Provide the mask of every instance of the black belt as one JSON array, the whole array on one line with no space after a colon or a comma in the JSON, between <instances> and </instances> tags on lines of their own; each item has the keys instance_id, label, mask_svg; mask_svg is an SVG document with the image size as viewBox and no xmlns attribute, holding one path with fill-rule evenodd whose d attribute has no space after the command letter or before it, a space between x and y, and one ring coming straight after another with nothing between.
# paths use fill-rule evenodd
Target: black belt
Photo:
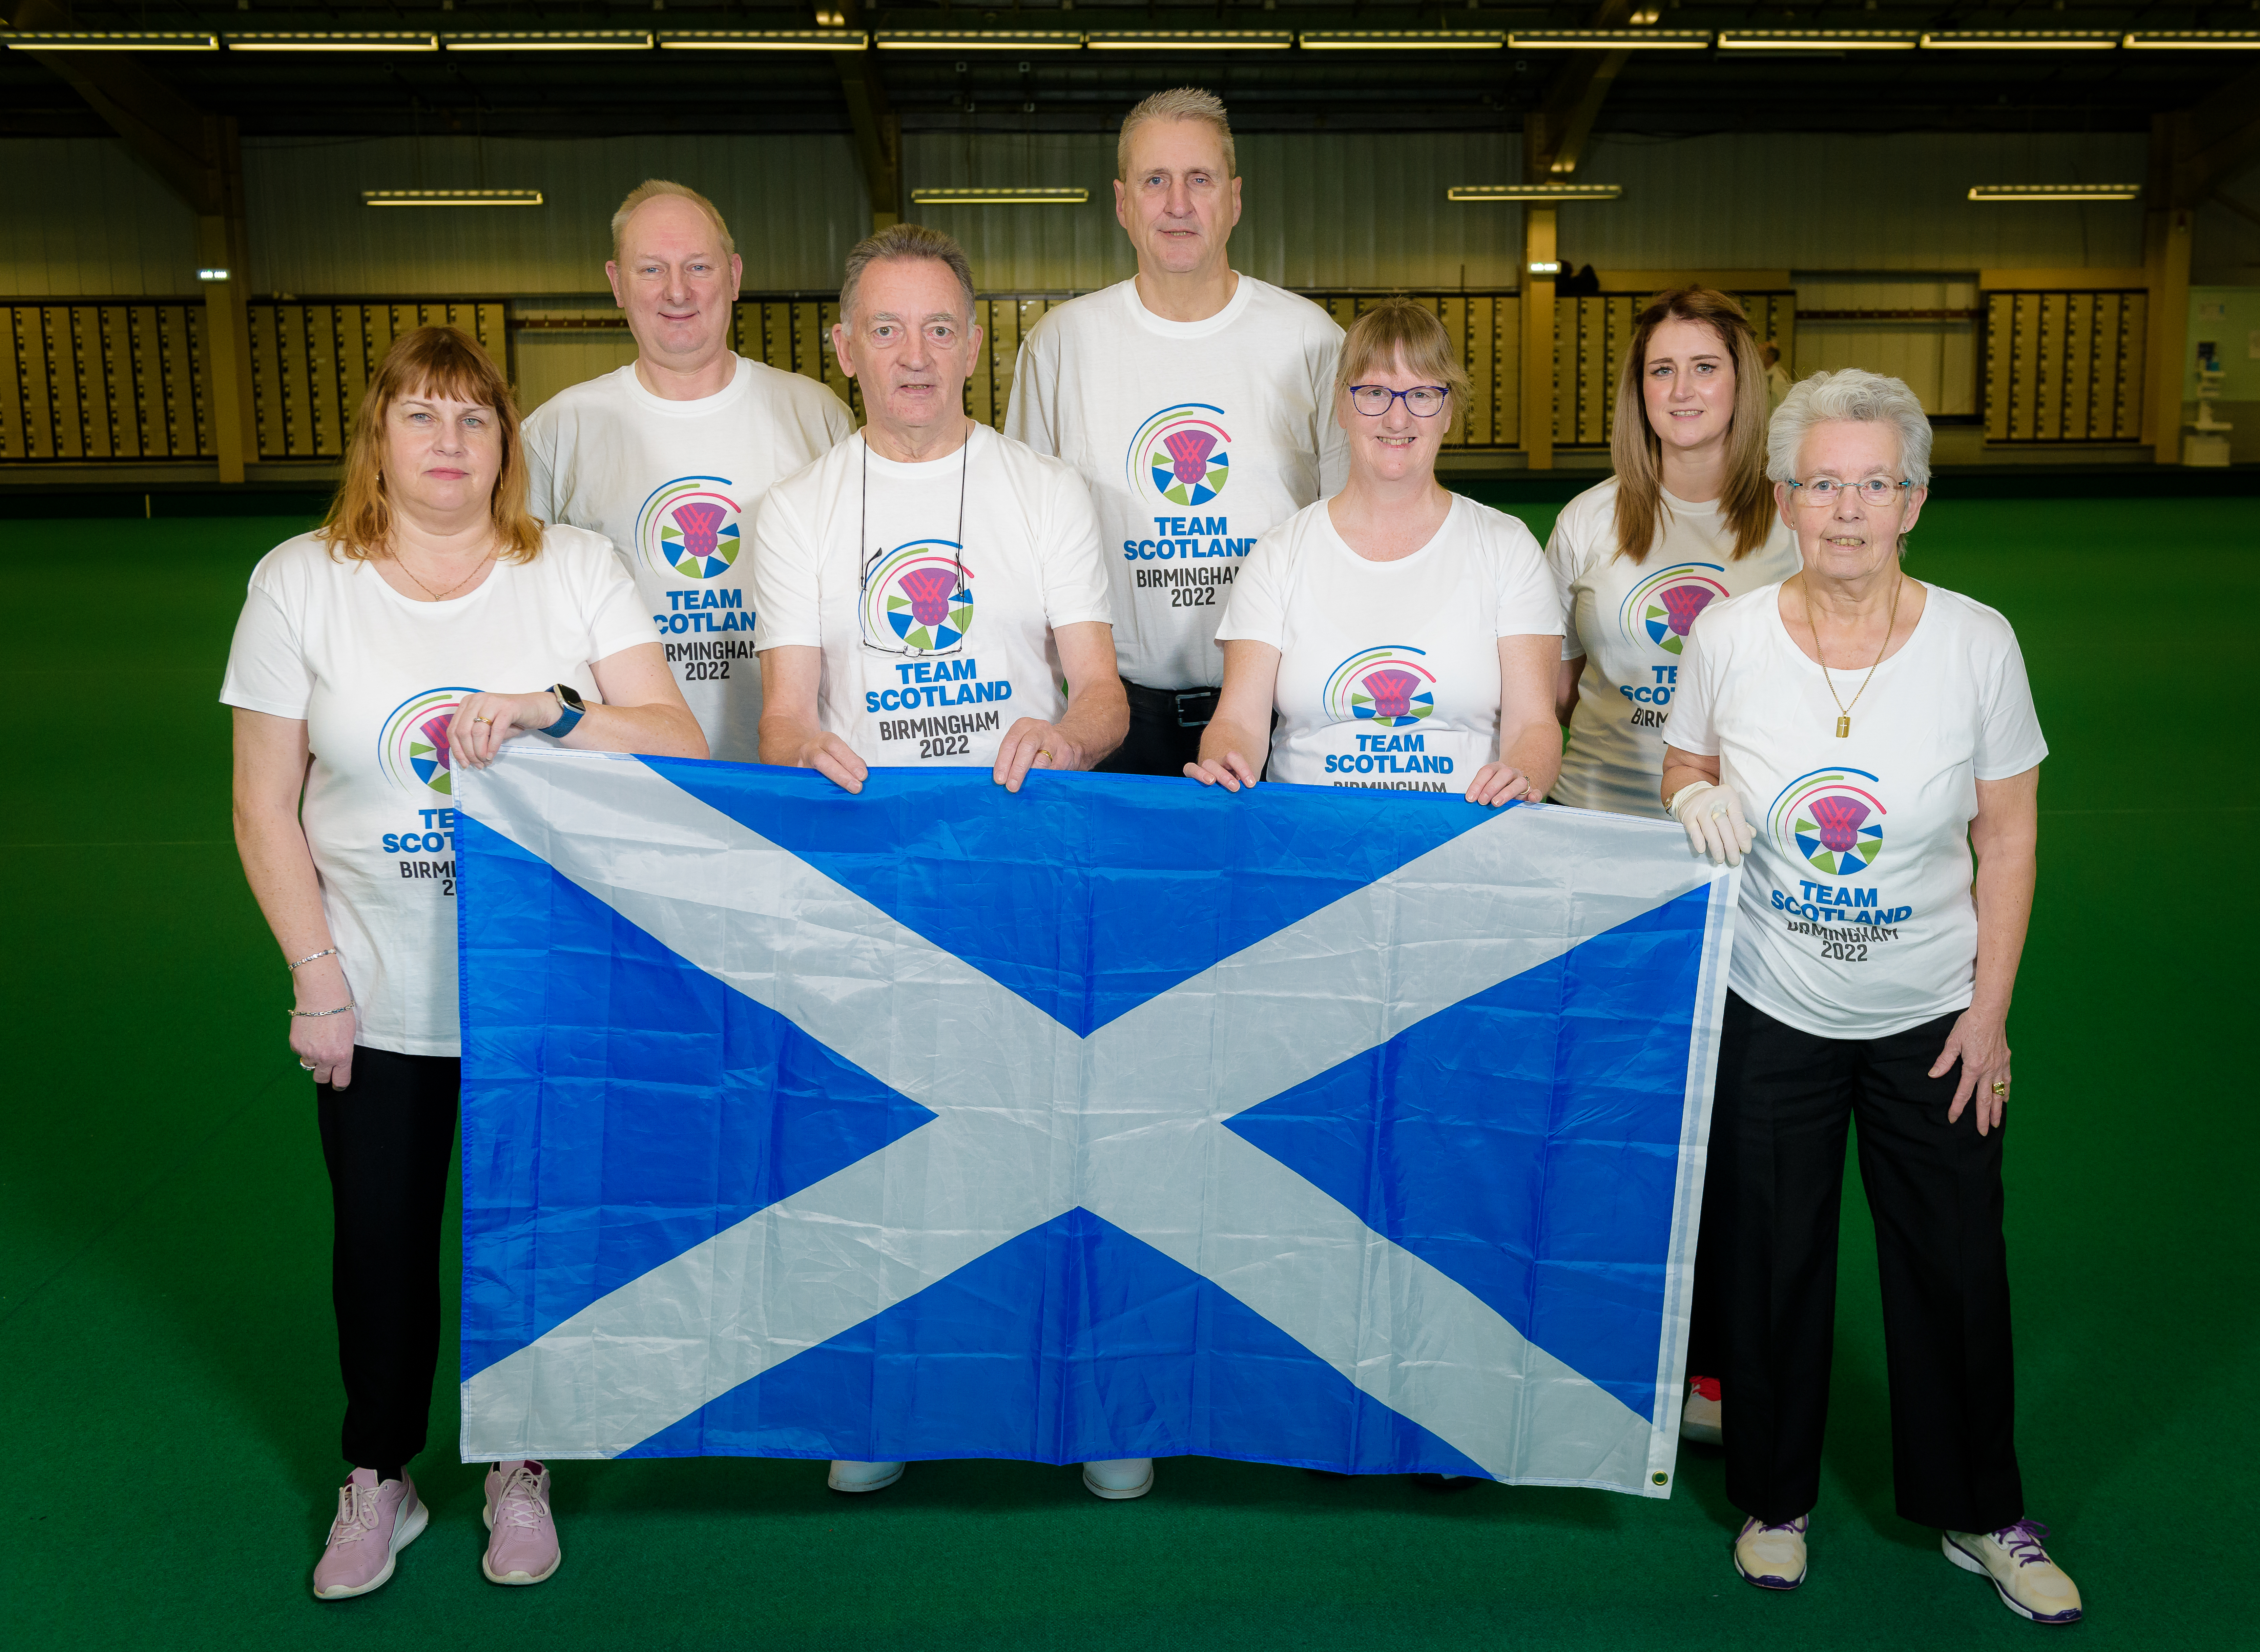
<instances>
[{"instance_id":1,"label":"black belt","mask_svg":"<svg viewBox=\"0 0 2260 1652\"><path fill-rule=\"evenodd\" d=\"M1183 728L1203 728L1212 720L1217 706L1219 690L1207 688L1181 690L1163 690L1148 688L1124 678L1123 683L1132 709Z\"/></svg>"}]
</instances>

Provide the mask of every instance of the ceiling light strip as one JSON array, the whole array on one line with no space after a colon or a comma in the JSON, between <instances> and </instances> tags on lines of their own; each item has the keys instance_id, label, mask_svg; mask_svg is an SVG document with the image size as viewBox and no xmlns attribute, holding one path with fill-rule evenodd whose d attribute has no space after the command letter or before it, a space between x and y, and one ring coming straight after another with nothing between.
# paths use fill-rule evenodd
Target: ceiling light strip
<instances>
[{"instance_id":1,"label":"ceiling light strip","mask_svg":"<svg viewBox=\"0 0 2260 1652\"><path fill-rule=\"evenodd\" d=\"M2260 50L2260 32L2185 31L2128 32L2121 40L2124 50Z\"/></svg>"},{"instance_id":2,"label":"ceiling light strip","mask_svg":"<svg viewBox=\"0 0 2260 1652\"><path fill-rule=\"evenodd\" d=\"M13 50L70 52L125 51L147 52L218 51L221 46L217 34L190 32L140 32L27 31L4 32L0 37Z\"/></svg>"},{"instance_id":3,"label":"ceiling light strip","mask_svg":"<svg viewBox=\"0 0 2260 1652\"><path fill-rule=\"evenodd\" d=\"M402 32L284 32L231 33L224 37L226 48L232 52L329 53L438 52L441 47L437 33Z\"/></svg>"},{"instance_id":4,"label":"ceiling light strip","mask_svg":"<svg viewBox=\"0 0 2260 1652\"><path fill-rule=\"evenodd\" d=\"M2115 32L2079 31L1952 31L1922 32L1920 46L1927 50L2118 50L2121 36Z\"/></svg>"},{"instance_id":5,"label":"ceiling light strip","mask_svg":"<svg viewBox=\"0 0 2260 1652\"><path fill-rule=\"evenodd\" d=\"M1292 46L1297 37L1290 32L1239 31L1112 31L1091 33L1084 38L1091 50L1182 51L1281 50Z\"/></svg>"},{"instance_id":6,"label":"ceiling light strip","mask_svg":"<svg viewBox=\"0 0 2260 1652\"><path fill-rule=\"evenodd\" d=\"M544 205L544 195L540 190L361 190L362 204L368 207L530 207Z\"/></svg>"},{"instance_id":7,"label":"ceiling light strip","mask_svg":"<svg viewBox=\"0 0 2260 1652\"><path fill-rule=\"evenodd\" d=\"M661 50L716 50L795 52L822 51L862 51L869 46L869 35L858 30L776 31L666 31L657 33L657 44Z\"/></svg>"},{"instance_id":8,"label":"ceiling light strip","mask_svg":"<svg viewBox=\"0 0 2260 1652\"><path fill-rule=\"evenodd\" d=\"M449 51L611 51L650 50L654 45L654 36L649 31L597 31L594 32L524 32L447 33L441 37L444 48Z\"/></svg>"},{"instance_id":9,"label":"ceiling light strip","mask_svg":"<svg viewBox=\"0 0 2260 1652\"><path fill-rule=\"evenodd\" d=\"M1298 39L1304 50L1496 50L1503 47L1508 36L1505 31L1429 30L1426 31L1380 31L1301 32Z\"/></svg>"},{"instance_id":10,"label":"ceiling light strip","mask_svg":"<svg viewBox=\"0 0 2260 1652\"><path fill-rule=\"evenodd\" d=\"M1090 197L1086 188L989 188L976 186L956 186L912 190L912 204L922 205L1000 205L1084 204Z\"/></svg>"},{"instance_id":11,"label":"ceiling light strip","mask_svg":"<svg viewBox=\"0 0 2260 1652\"><path fill-rule=\"evenodd\" d=\"M1920 31L1758 30L1755 31L1720 31L1715 40L1720 51L1818 51L1915 50L1920 42Z\"/></svg>"},{"instance_id":12,"label":"ceiling light strip","mask_svg":"<svg viewBox=\"0 0 2260 1652\"><path fill-rule=\"evenodd\" d=\"M1509 35L1508 45L1515 50L1702 50L1710 47L1713 37L1710 31L1642 28L1620 30L1568 30L1515 31Z\"/></svg>"},{"instance_id":13,"label":"ceiling light strip","mask_svg":"<svg viewBox=\"0 0 2260 1652\"><path fill-rule=\"evenodd\" d=\"M910 31L878 32L872 37L873 45L879 50L952 51L1052 51L1081 49L1084 38L1079 33L991 31Z\"/></svg>"},{"instance_id":14,"label":"ceiling light strip","mask_svg":"<svg viewBox=\"0 0 2260 1652\"><path fill-rule=\"evenodd\" d=\"M2140 197L2141 186L2135 183L2106 183L2102 184L2017 184L1974 186L1969 189L1967 198L1974 202L2071 202L2132 200Z\"/></svg>"},{"instance_id":15,"label":"ceiling light strip","mask_svg":"<svg viewBox=\"0 0 2260 1652\"><path fill-rule=\"evenodd\" d=\"M1621 197L1623 186L1613 184L1571 184L1536 183L1533 184L1489 184L1453 186L1447 190L1447 200L1456 203L1513 202L1552 203L1611 200Z\"/></svg>"}]
</instances>

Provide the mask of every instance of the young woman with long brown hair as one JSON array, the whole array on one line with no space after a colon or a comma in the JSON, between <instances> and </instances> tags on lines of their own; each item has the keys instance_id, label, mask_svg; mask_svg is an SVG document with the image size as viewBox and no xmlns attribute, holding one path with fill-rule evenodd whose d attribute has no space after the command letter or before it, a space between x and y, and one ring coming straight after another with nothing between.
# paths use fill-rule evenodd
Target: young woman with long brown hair
<instances>
[{"instance_id":1,"label":"young woman with long brown hair","mask_svg":"<svg viewBox=\"0 0 2260 1652\"><path fill-rule=\"evenodd\" d=\"M1787 578L1799 566L1794 539L1777 517L1766 473L1767 376L1745 314L1729 295L1692 285L1658 294L1641 312L1620 376L1612 440L1614 476L1570 501L1558 518L1546 551L1564 608L1565 633L1556 689L1556 713L1570 733L1553 802L1656 817L1666 721L1689 626L1709 602Z\"/></svg>"},{"instance_id":2,"label":"young woman with long brown hair","mask_svg":"<svg viewBox=\"0 0 2260 1652\"><path fill-rule=\"evenodd\" d=\"M291 975L290 1047L311 1086L334 1207L333 1291L347 1405L341 1445L351 1469L312 1587L318 1598L346 1598L380 1587L428 1518L405 1467L424 1448L441 1326L442 1216L453 1153L461 1071L455 960L454 774L490 762L504 741L534 733L579 749L704 757L708 748L670 674L652 619L602 535L544 525L528 513L526 467L509 386L479 345L456 329L432 326L404 334L385 355L358 415L336 501L324 526L271 550L254 569L219 697L234 709L234 820L244 870ZM538 1584L555 1571L560 1553L541 1463L499 1462L487 1477L485 1576L497 1584Z\"/></svg>"}]
</instances>

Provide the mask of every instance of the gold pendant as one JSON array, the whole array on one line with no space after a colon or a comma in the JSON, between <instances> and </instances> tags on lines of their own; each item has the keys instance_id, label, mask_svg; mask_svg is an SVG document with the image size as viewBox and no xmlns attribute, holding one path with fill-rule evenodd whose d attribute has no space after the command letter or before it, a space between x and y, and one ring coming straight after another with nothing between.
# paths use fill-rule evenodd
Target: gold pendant
<instances>
[{"instance_id":1,"label":"gold pendant","mask_svg":"<svg viewBox=\"0 0 2260 1652\"><path fill-rule=\"evenodd\" d=\"M1835 733L1838 739L1849 738L1850 721L1849 714L1842 714L1837 720Z\"/></svg>"}]
</instances>

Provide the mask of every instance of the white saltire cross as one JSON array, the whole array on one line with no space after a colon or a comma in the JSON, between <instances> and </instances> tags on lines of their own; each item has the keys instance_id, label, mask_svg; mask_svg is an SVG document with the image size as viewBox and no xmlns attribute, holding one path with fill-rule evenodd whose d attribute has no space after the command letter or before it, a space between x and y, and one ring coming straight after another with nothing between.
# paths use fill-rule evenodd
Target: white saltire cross
<instances>
[{"instance_id":1,"label":"white saltire cross","mask_svg":"<svg viewBox=\"0 0 2260 1652\"><path fill-rule=\"evenodd\" d=\"M749 1217L597 1300L462 1384L464 1458L615 1456L754 1377L885 1311L1001 1246L1079 1206L1155 1248L1261 1314L1372 1398L1427 1429L1498 1478L1646 1490L1670 1467L1679 1400L1667 1382L1691 1261L1691 1238L1674 1245L1654 1425L1525 1337L1480 1298L1227 1127L1223 1121L1384 1042L1420 1021L1708 881L1714 911L1732 912L1732 883L1691 859L1677 888L1606 889L1616 855L1653 862L1655 823L1542 807L1509 810L1081 1036L790 853L630 759L517 751L467 777L463 807L679 955L938 1116L890 1145ZM1680 1209L1692 1209L1713 1058L1699 1013L1683 1132ZM1713 946L1696 1002L1709 1004L1723 947Z\"/></svg>"}]
</instances>

